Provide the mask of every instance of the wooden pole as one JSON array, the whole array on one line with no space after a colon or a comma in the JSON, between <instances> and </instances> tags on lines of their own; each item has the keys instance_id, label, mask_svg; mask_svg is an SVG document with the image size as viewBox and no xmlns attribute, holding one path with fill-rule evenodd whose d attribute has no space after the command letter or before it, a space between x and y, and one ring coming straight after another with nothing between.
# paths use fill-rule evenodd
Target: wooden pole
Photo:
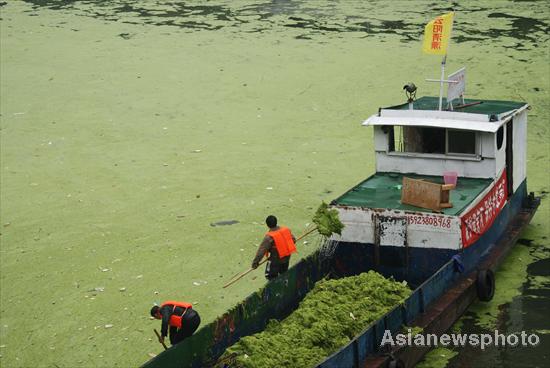
<instances>
[{"instance_id":1,"label":"wooden pole","mask_svg":"<svg viewBox=\"0 0 550 368\"><path fill-rule=\"evenodd\" d=\"M242 273L235 276L227 283L222 287L225 288L231 285L239 280L246 275L254 270L254 268L250 268ZM297 241L296 242L300 241L302 239L313 232L317 230L317 227L314 227L314 228L308 231L295 240ZM257 265L259 266L265 263L268 259L267 258L263 260Z\"/></svg>"},{"instance_id":2,"label":"wooden pole","mask_svg":"<svg viewBox=\"0 0 550 368\"><path fill-rule=\"evenodd\" d=\"M254 270L254 268L251 268L242 273L236 278L230 281L222 287L225 288L231 285L239 280L246 275ZM267 258L263 260L257 265L259 266L265 263L268 259Z\"/></svg>"},{"instance_id":3,"label":"wooden pole","mask_svg":"<svg viewBox=\"0 0 550 368\"><path fill-rule=\"evenodd\" d=\"M155 328L154 331L157 337L159 342L161 343L165 350L167 350L168 349L165 343L161 340L161 336L157 330Z\"/></svg>"}]
</instances>

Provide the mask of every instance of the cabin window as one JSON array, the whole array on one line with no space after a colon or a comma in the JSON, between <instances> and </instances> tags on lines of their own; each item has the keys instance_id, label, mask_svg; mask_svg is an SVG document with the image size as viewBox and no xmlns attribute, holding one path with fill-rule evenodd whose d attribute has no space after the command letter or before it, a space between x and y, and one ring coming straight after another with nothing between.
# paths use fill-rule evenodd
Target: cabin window
<instances>
[{"instance_id":1,"label":"cabin window","mask_svg":"<svg viewBox=\"0 0 550 368\"><path fill-rule=\"evenodd\" d=\"M410 127L406 126L393 126L389 131L389 151L392 152L451 155L477 155L477 136L475 131L457 130L443 128L421 127L414 126Z\"/></svg>"},{"instance_id":2,"label":"cabin window","mask_svg":"<svg viewBox=\"0 0 550 368\"><path fill-rule=\"evenodd\" d=\"M460 130L455 130L447 129L447 154L459 154L476 155L476 134L474 131Z\"/></svg>"}]
</instances>

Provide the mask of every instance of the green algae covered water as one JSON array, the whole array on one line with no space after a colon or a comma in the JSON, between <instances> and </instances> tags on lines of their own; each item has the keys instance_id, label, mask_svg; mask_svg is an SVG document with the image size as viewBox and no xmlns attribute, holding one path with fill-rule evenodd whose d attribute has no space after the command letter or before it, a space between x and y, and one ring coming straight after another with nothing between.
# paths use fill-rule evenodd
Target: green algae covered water
<instances>
[{"instance_id":1,"label":"green algae covered water","mask_svg":"<svg viewBox=\"0 0 550 368\"><path fill-rule=\"evenodd\" d=\"M387 279L373 271L359 275L338 279L319 281L290 316L282 321L271 320L265 330L259 333L242 338L234 345L228 348L221 360L233 357L235 367L257 368L284 367L309 368L320 362L346 344L369 325L402 302L410 295L411 291L406 284Z\"/></svg>"},{"instance_id":2,"label":"green algae covered water","mask_svg":"<svg viewBox=\"0 0 550 368\"><path fill-rule=\"evenodd\" d=\"M380 107L405 102L402 86L411 80L419 87L418 96L438 94L438 87L423 80L438 77L440 58L421 54L421 35L426 22L454 7L456 17L447 66L448 72L467 66L467 98L529 101L528 189L544 197L538 213L497 276L497 292L493 302L472 307L459 326L464 331L539 331L542 343L536 348L436 351L425 366L507 366L535 365L550 352L550 325L545 313L550 307L549 273L549 124L549 9L547 1L469 1L463 2L393 1L192 1L60 1L38 0L0 2L0 359L1 367L135 367L162 350L151 329L160 327L147 316L152 303L176 298L192 302L206 324L264 284L261 269L226 290L221 287L231 276L248 268L266 229L262 221L271 213L298 234L308 225L320 200L328 202L374 173L372 132L359 124ZM314 242L299 245L299 257L311 253ZM209 226L219 221L239 221L229 226ZM25 313L31 305L40 313Z\"/></svg>"}]
</instances>

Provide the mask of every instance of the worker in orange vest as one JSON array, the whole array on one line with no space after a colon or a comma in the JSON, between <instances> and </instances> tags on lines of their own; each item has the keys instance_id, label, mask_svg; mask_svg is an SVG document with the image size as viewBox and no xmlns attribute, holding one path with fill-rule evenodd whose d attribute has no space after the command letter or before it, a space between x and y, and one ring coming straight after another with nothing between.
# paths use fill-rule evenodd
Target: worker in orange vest
<instances>
[{"instance_id":1,"label":"worker in orange vest","mask_svg":"<svg viewBox=\"0 0 550 368\"><path fill-rule=\"evenodd\" d=\"M287 227L277 225L277 218L271 215L266 218L266 224L269 229L259 247L255 257L252 263L252 268L257 268L261 259L266 255L270 256L266 265L265 276L268 280L272 279L287 271L289 266L290 255L296 251L295 238Z\"/></svg>"},{"instance_id":2,"label":"worker in orange vest","mask_svg":"<svg viewBox=\"0 0 550 368\"><path fill-rule=\"evenodd\" d=\"M193 334L197 329L200 323L200 315L192 308L192 304L184 302L172 301L165 301L160 307L156 305L152 307L150 312L152 317L162 320L161 329L161 333L159 337L159 342L164 343L164 339L168 334L168 328L169 326L170 338L170 343L174 345L182 341Z\"/></svg>"}]
</instances>

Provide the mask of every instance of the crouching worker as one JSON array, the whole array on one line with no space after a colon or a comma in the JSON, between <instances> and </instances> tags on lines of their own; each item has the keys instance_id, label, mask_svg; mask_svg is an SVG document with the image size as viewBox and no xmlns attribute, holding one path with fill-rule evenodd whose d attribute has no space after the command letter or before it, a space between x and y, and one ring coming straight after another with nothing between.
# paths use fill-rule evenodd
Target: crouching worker
<instances>
[{"instance_id":1,"label":"crouching worker","mask_svg":"<svg viewBox=\"0 0 550 368\"><path fill-rule=\"evenodd\" d=\"M192 307L190 303L174 301L166 301L160 306L153 306L150 312L152 317L162 320L161 329L161 333L159 338L159 342L164 343L164 339L168 334L168 325L171 346L177 344L193 334L197 329L200 323L200 316Z\"/></svg>"},{"instance_id":2,"label":"crouching worker","mask_svg":"<svg viewBox=\"0 0 550 368\"><path fill-rule=\"evenodd\" d=\"M271 215L266 218L266 224L269 229L259 247L256 255L252 263L252 268L256 269L264 255L268 255L269 259L266 266L265 277L270 280L287 271L289 266L290 255L296 251L295 238L287 227L277 225L277 218Z\"/></svg>"}]
</instances>

